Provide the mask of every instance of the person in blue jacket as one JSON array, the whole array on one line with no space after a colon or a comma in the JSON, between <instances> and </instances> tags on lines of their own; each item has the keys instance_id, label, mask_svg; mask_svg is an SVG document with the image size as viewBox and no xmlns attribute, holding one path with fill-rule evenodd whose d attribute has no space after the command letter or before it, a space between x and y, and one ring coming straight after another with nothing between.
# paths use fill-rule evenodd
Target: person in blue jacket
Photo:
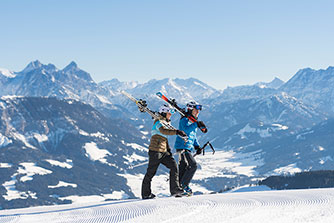
<instances>
[{"instance_id":1,"label":"person in blue jacket","mask_svg":"<svg viewBox=\"0 0 334 223\"><path fill-rule=\"evenodd\" d=\"M179 130L183 131L188 135L188 140L186 144L182 138L177 136L174 147L179 154L179 177L180 183L184 191L191 195L193 190L188 186L193 177L197 169L197 165L196 161L192 155L192 153L195 149L197 154L201 154L201 148L196 136L197 128L201 128L206 127L202 121L196 122L192 122L185 116L180 119L179 124ZM199 113L202 109L202 106L197 103L193 101L187 104L187 115L190 115L197 120Z\"/></svg>"}]
</instances>

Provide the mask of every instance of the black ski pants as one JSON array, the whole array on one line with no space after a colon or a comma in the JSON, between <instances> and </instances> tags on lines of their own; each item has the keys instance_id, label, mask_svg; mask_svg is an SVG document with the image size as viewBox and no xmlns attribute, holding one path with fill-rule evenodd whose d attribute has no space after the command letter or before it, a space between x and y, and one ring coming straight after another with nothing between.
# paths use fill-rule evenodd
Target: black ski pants
<instances>
[{"instance_id":1,"label":"black ski pants","mask_svg":"<svg viewBox=\"0 0 334 223\"><path fill-rule=\"evenodd\" d=\"M143 180L142 185L142 189L141 193L142 197L146 197L150 195L151 193L151 182L160 164L160 163L167 167L170 171L170 176L169 180L170 184L170 192L172 195L182 190L180 187L179 180L177 164L175 160L170 152L163 152L149 151L149 161L147 171Z\"/></svg>"},{"instance_id":2,"label":"black ski pants","mask_svg":"<svg viewBox=\"0 0 334 223\"><path fill-rule=\"evenodd\" d=\"M179 163L179 174L180 182L181 186L189 186L189 184L193 177L197 169L197 163L190 151L186 150L182 151L184 152L181 151Z\"/></svg>"}]
</instances>

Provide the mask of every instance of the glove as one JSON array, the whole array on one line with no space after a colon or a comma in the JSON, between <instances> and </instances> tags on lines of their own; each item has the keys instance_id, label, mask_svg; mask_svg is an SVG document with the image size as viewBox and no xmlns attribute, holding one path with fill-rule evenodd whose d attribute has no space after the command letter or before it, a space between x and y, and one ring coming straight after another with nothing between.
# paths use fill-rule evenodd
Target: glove
<instances>
[{"instance_id":1,"label":"glove","mask_svg":"<svg viewBox=\"0 0 334 223\"><path fill-rule=\"evenodd\" d=\"M144 108L143 107L148 107L147 106L147 104L145 100L140 99L138 102L138 104L140 104L142 107L141 107L138 105L138 107L140 111L141 112L145 112Z\"/></svg>"},{"instance_id":2,"label":"glove","mask_svg":"<svg viewBox=\"0 0 334 223\"><path fill-rule=\"evenodd\" d=\"M196 154L198 155L202 153L202 148L199 146L194 146L195 151L196 149Z\"/></svg>"},{"instance_id":3,"label":"glove","mask_svg":"<svg viewBox=\"0 0 334 223\"><path fill-rule=\"evenodd\" d=\"M175 99L170 99L170 103L171 102L170 104L174 107L177 107L177 104Z\"/></svg>"},{"instance_id":4,"label":"glove","mask_svg":"<svg viewBox=\"0 0 334 223\"><path fill-rule=\"evenodd\" d=\"M205 125L203 121L199 121L197 122L198 128L202 129L200 130L204 129L204 131L202 132L206 133L207 131L206 125Z\"/></svg>"},{"instance_id":5,"label":"glove","mask_svg":"<svg viewBox=\"0 0 334 223\"><path fill-rule=\"evenodd\" d=\"M187 136L185 132L181 130L176 130L176 134L182 137L186 137Z\"/></svg>"}]
</instances>

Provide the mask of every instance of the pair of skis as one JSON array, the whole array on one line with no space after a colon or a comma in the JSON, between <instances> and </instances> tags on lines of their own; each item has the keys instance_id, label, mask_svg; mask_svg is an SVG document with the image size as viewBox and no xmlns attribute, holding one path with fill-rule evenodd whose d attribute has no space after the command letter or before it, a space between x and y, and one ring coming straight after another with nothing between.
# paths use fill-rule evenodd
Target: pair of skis
<instances>
[{"instance_id":1,"label":"pair of skis","mask_svg":"<svg viewBox=\"0 0 334 223\"><path fill-rule=\"evenodd\" d=\"M175 100L176 99L169 99L164 95L160 92L159 92L155 94L163 100L173 107L182 117L184 117L188 118L191 122L196 123L194 122L198 123L198 121L196 118L191 115L187 114L184 110L185 109L180 108L177 104ZM205 147L209 145L214 155L215 151L211 143L209 141L205 143L201 149L202 152L201 153L205 154ZM199 126L200 130L204 133L207 133L207 128L205 127ZM197 154L194 155L194 156L195 157Z\"/></svg>"},{"instance_id":2,"label":"pair of skis","mask_svg":"<svg viewBox=\"0 0 334 223\"><path fill-rule=\"evenodd\" d=\"M164 95L160 92L159 92L155 94L163 100L173 107L182 117L184 117L188 118L191 122L196 123L194 122L198 123L198 120L194 117L191 115L187 114L184 110L185 109L180 108L177 104L175 100L176 99L169 99ZM207 132L207 128L201 126L200 129L203 133L205 133Z\"/></svg>"},{"instance_id":3,"label":"pair of skis","mask_svg":"<svg viewBox=\"0 0 334 223\"><path fill-rule=\"evenodd\" d=\"M156 120L160 120L161 123L164 127L172 130L176 130L176 128L169 123L162 119L161 115L157 112L155 112L151 110L147 107L146 101L136 99L130 94L124 91L120 92L127 97L132 101L135 102L141 112L145 112L149 114L152 118ZM178 112L179 112L182 117L187 117L192 123L197 122L199 121L192 116L186 114L184 110L179 107L175 101L175 99L169 99L160 92L159 91L156 95L160 98L165 101L170 105ZM215 151L213 147L209 141L201 148L201 151L203 151L203 156L205 153L205 147L209 145L211 148L213 152L214 155ZM186 142L188 139L188 137L183 137L179 136ZM201 128L201 131L206 133L208 129ZM197 154L193 155L196 156Z\"/></svg>"},{"instance_id":4,"label":"pair of skis","mask_svg":"<svg viewBox=\"0 0 334 223\"><path fill-rule=\"evenodd\" d=\"M151 110L147 107L146 101L141 100L141 99L139 100L135 98L130 94L124 91L121 91L121 93L127 97L132 101L135 102L141 112L145 112L149 114L154 120L160 120L160 122L165 128L173 130L178 130L168 122L162 119L162 116L157 112L155 112ZM186 135L185 137L179 136L180 137L186 142L188 139L188 137Z\"/></svg>"}]
</instances>

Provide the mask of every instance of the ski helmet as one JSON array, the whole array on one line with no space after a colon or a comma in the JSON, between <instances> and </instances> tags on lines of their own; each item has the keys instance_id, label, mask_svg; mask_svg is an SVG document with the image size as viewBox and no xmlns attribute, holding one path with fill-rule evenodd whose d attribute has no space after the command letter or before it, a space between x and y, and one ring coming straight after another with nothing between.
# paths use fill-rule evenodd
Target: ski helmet
<instances>
[{"instance_id":1,"label":"ski helmet","mask_svg":"<svg viewBox=\"0 0 334 223\"><path fill-rule=\"evenodd\" d=\"M197 109L198 110L202 110L202 105L201 105L194 101L190 101L192 102L187 103L187 105L186 105L188 110Z\"/></svg>"},{"instance_id":2,"label":"ski helmet","mask_svg":"<svg viewBox=\"0 0 334 223\"><path fill-rule=\"evenodd\" d=\"M171 108L167 105L166 104L162 105L159 109L159 113L163 114L163 113L167 114L165 113L169 113L173 114L174 113L174 109Z\"/></svg>"}]
</instances>

